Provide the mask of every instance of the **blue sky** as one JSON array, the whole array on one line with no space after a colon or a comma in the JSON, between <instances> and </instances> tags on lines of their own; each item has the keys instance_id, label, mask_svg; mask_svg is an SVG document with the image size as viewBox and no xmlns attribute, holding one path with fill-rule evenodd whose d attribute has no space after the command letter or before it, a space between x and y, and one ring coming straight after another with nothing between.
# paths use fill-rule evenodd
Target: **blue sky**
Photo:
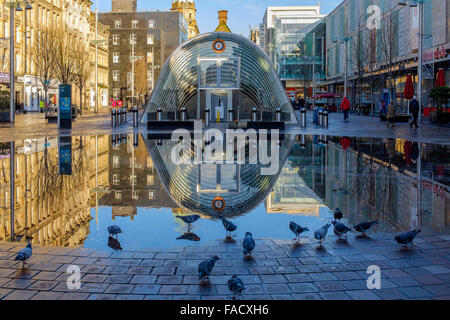
<instances>
[{"instance_id":1,"label":"blue sky","mask_svg":"<svg viewBox=\"0 0 450 320\"><path fill-rule=\"evenodd\" d=\"M299 5L314 5L318 2L314 0L224 0L196 0L197 16L198 25L201 33L209 32L214 30L218 24L217 11L223 9L229 10L229 26L232 32L247 36L249 32L249 25L255 26L261 22L266 8L268 6ZM170 10L172 0L138 0L138 10ZM325 0L321 2L321 10L322 14L326 14L332 11L342 0ZM111 7L111 0L98 0L99 7L99 11L110 11ZM93 8L95 9L96 0L90 0L94 2Z\"/></svg>"}]
</instances>

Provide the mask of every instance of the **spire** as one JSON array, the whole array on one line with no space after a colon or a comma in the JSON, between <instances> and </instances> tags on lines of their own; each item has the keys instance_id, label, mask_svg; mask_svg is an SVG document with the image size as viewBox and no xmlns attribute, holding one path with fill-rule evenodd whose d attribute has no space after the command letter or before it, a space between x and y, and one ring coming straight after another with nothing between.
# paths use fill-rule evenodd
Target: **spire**
<instances>
[{"instance_id":1,"label":"spire","mask_svg":"<svg viewBox=\"0 0 450 320\"><path fill-rule=\"evenodd\" d=\"M219 24L215 31L216 32L226 32L231 33L231 31L229 27L227 25L227 19L228 11L226 10L221 10L217 13L219 13Z\"/></svg>"}]
</instances>

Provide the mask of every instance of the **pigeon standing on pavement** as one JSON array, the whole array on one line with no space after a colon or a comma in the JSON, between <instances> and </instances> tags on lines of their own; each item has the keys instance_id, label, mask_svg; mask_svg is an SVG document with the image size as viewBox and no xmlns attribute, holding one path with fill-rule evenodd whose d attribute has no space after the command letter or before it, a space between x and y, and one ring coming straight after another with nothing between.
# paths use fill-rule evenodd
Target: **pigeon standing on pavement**
<instances>
[{"instance_id":1,"label":"pigeon standing on pavement","mask_svg":"<svg viewBox=\"0 0 450 320\"><path fill-rule=\"evenodd\" d=\"M332 223L334 226L334 231L335 235L336 235L340 238L345 235L346 239L347 239L347 233L353 230L347 227L347 226L342 223L339 223L335 221L332 222Z\"/></svg>"},{"instance_id":2,"label":"pigeon standing on pavement","mask_svg":"<svg viewBox=\"0 0 450 320\"><path fill-rule=\"evenodd\" d=\"M22 261L23 263L22 267L24 267L28 259L30 259L32 255L32 246L31 242L28 242L27 246L24 249L20 250L15 259L15 261Z\"/></svg>"},{"instance_id":3,"label":"pigeon standing on pavement","mask_svg":"<svg viewBox=\"0 0 450 320\"><path fill-rule=\"evenodd\" d=\"M295 234L296 238L294 240L297 242L295 243L299 243L299 236L304 232L309 231L309 229L308 228L304 228L298 225L294 222L291 221L289 227L291 231Z\"/></svg>"},{"instance_id":4,"label":"pigeon standing on pavement","mask_svg":"<svg viewBox=\"0 0 450 320\"><path fill-rule=\"evenodd\" d=\"M322 248L322 244L326 237L328 230L331 225L331 224L328 223L321 228L315 231L314 234L315 239L319 241L320 245L321 249Z\"/></svg>"},{"instance_id":5,"label":"pigeon standing on pavement","mask_svg":"<svg viewBox=\"0 0 450 320\"><path fill-rule=\"evenodd\" d=\"M241 279L235 275L233 275L231 279L229 279L227 283L229 289L233 294L232 300L236 300L239 294L240 296L245 289L242 279Z\"/></svg>"},{"instance_id":6,"label":"pigeon standing on pavement","mask_svg":"<svg viewBox=\"0 0 450 320\"><path fill-rule=\"evenodd\" d=\"M254 240L252 237L252 233L248 232L245 235L245 237L243 243L243 254L246 255L250 256L252 251L254 250L256 245Z\"/></svg>"},{"instance_id":7,"label":"pigeon standing on pavement","mask_svg":"<svg viewBox=\"0 0 450 320\"><path fill-rule=\"evenodd\" d=\"M226 237L227 239L231 238L231 233L237 230L237 226L230 221L223 217L221 217L220 220L221 220L224 227L226 231Z\"/></svg>"},{"instance_id":8,"label":"pigeon standing on pavement","mask_svg":"<svg viewBox=\"0 0 450 320\"><path fill-rule=\"evenodd\" d=\"M366 233L371 229L373 225L377 224L377 221L367 221L369 222L364 222L354 226L354 229L358 232L362 233L363 236L366 236Z\"/></svg>"},{"instance_id":9,"label":"pigeon standing on pavement","mask_svg":"<svg viewBox=\"0 0 450 320\"><path fill-rule=\"evenodd\" d=\"M217 261L220 260L217 256L215 256L210 259L204 261L199 264L198 269L198 274L199 280L205 281L207 278L209 281L209 276L213 269Z\"/></svg>"},{"instance_id":10,"label":"pigeon standing on pavement","mask_svg":"<svg viewBox=\"0 0 450 320\"><path fill-rule=\"evenodd\" d=\"M335 212L334 210L334 218L335 220L339 220L339 221L343 218L343 214L341 210L339 208L336 208Z\"/></svg>"},{"instance_id":11,"label":"pigeon standing on pavement","mask_svg":"<svg viewBox=\"0 0 450 320\"><path fill-rule=\"evenodd\" d=\"M192 229L191 228L192 223L194 223L201 217L198 215L191 215L187 216L175 216L185 222L187 225L188 223L188 230Z\"/></svg>"},{"instance_id":12,"label":"pigeon standing on pavement","mask_svg":"<svg viewBox=\"0 0 450 320\"><path fill-rule=\"evenodd\" d=\"M412 231L403 233L395 237L395 239L399 244L403 244L406 248L410 242L413 246L413 241L417 235L417 234L421 232L421 230L417 229L413 230Z\"/></svg>"},{"instance_id":13,"label":"pigeon standing on pavement","mask_svg":"<svg viewBox=\"0 0 450 320\"><path fill-rule=\"evenodd\" d=\"M107 228L110 235L112 236L116 236L117 239L118 234L122 233L122 230L116 225L112 225Z\"/></svg>"}]
</instances>

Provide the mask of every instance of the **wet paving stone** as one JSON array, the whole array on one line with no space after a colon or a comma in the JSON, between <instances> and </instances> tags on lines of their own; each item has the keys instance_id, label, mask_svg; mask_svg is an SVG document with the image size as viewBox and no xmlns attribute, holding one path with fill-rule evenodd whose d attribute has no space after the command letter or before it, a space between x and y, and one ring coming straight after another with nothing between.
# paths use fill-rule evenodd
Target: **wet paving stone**
<instances>
[{"instance_id":1,"label":"wet paving stone","mask_svg":"<svg viewBox=\"0 0 450 320\"><path fill-rule=\"evenodd\" d=\"M356 290L352 291L346 291L345 293L350 296L353 300L378 300L382 299L373 292L374 291L368 290Z\"/></svg>"},{"instance_id":2,"label":"wet paving stone","mask_svg":"<svg viewBox=\"0 0 450 320\"><path fill-rule=\"evenodd\" d=\"M132 293L135 294L151 295L156 294L160 291L161 287L161 285L149 284L136 284L134 288Z\"/></svg>"}]
</instances>

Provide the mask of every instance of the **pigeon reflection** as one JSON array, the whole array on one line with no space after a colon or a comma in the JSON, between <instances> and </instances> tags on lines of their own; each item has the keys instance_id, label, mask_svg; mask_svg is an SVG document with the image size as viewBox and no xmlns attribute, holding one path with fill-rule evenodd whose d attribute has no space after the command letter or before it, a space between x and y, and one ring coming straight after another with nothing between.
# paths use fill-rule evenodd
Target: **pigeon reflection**
<instances>
[{"instance_id":1,"label":"pigeon reflection","mask_svg":"<svg viewBox=\"0 0 450 320\"><path fill-rule=\"evenodd\" d=\"M193 241L197 242L201 240L200 237L195 234L191 232L187 232L176 239L178 240L184 240Z\"/></svg>"},{"instance_id":2,"label":"pigeon reflection","mask_svg":"<svg viewBox=\"0 0 450 320\"><path fill-rule=\"evenodd\" d=\"M108 241L108 247L112 248L114 250L118 251L122 251L122 248L120 242L115 238L111 236L109 236Z\"/></svg>"}]
</instances>

